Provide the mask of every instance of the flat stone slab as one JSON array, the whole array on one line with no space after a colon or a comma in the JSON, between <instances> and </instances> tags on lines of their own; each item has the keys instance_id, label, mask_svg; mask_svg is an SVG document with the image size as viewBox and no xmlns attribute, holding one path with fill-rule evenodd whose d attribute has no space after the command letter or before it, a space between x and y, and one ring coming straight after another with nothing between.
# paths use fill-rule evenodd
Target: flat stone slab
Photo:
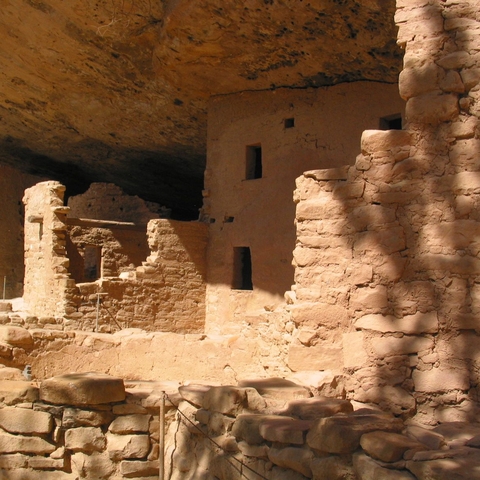
<instances>
[{"instance_id":1,"label":"flat stone slab","mask_svg":"<svg viewBox=\"0 0 480 480\"><path fill-rule=\"evenodd\" d=\"M0 341L9 345L21 347L28 347L33 345L33 338L29 331L23 327L11 326L0 326Z\"/></svg>"},{"instance_id":2,"label":"flat stone slab","mask_svg":"<svg viewBox=\"0 0 480 480\"><path fill-rule=\"evenodd\" d=\"M37 434L35 435L48 434L52 429L53 425L53 421L52 417L48 412L36 411L28 409L11 407L5 407L0 410L0 427L5 430L11 433L30 434Z\"/></svg>"},{"instance_id":3,"label":"flat stone slab","mask_svg":"<svg viewBox=\"0 0 480 480\"><path fill-rule=\"evenodd\" d=\"M237 415L237 417L232 427L232 434L239 440L243 440L250 445L258 445L263 443L264 439L260 432L260 428L262 424L266 424L268 422L279 422L283 425L287 421L293 422L295 419L276 415L265 415L243 414Z\"/></svg>"},{"instance_id":4,"label":"flat stone slab","mask_svg":"<svg viewBox=\"0 0 480 480\"><path fill-rule=\"evenodd\" d=\"M294 400L289 403L285 411L281 412L283 414L307 420L310 419L317 419L332 416L338 413L353 413L353 407L350 401L319 396L305 399Z\"/></svg>"},{"instance_id":5,"label":"flat stone slab","mask_svg":"<svg viewBox=\"0 0 480 480\"><path fill-rule=\"evenodd\" d=\"M104 374L94 373L74 373L53 377L42 382L40 386L40 399L48 403L78 406L87 405L94 405L124 401L125 397L125 390L123 379Z\"/></svg>"},{"instance_id":6,"label":"flat stone slab","mask_svg":"<svg viewBox=\"0 0 480 480\"><path fill-rule=\"evenodd\" d=\"M307 435L307 442L310 447L324 452L333 453L349 453L355 451L358 447L360 443L360 439L363 434L377 430L396 432L400 432L403 427L403 422L399 419L386 414L366 414L364 415L336 416L321 419L314 423L311 429Z\"/></svg>"},{"instance_id":7,"label":"flat stone slab","mask_svg":"<svg viewBox=\"0 0 480 480\"><path fill-rule=\"evenodd\" d=\"M446 442L449 443L456 440L463 440L467 441L476 436L480 434L480 424L471 423L455 422L450 422L436 426L432 431L443 436Z\"/></svg>"},{"instance_id":8,"label":"flat stone slab","mask_svg":"<svg viewBox=\"0 0 480 480\"><path fill-rule=\"evenodd\" d=\"M256 389L261 396L282 400L291 400L310 397L310 392L305 387L298 385L291 381L280 378L269 378L267 379L249 379L243 380L238 383L238 387L250 387Z\"/></svg>"},{"instance_id":9,"label":"flat stone slab","mask_svg":"<svg viewBox=\"0 0 480 480\"><path fill-rule=\"evenodd\" d=\"M193 385L188 385L180 386L178 390L182 398L192 404L198 407L202 407L203 409L204 400L206 393L213 387L205 385L195 385L191 384Z\"/></svg>"}]
</instances>

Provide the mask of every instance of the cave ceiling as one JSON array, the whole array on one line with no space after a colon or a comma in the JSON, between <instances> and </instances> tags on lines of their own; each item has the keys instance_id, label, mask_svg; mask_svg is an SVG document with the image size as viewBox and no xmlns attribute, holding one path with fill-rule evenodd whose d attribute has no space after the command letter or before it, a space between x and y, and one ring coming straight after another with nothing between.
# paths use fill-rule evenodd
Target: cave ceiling
<instances>
[{"instance_id":1,"label":"cave ceiling","mask_svg":"<svg viewBox=\"0 0 480 480\"><path fill-rule=\"evenodd\" d=\"M0 163L65 182L71 195L83 191L91 181L115 182L128 192L173 208L177 217L195 217L200 205L205 162L207 104L209 97L247 90L315 87L360 80L397 82L402 54L395 41L395 0L75 0L2 0L0 12L0 127Z\"/></svg>"}]
</instances>

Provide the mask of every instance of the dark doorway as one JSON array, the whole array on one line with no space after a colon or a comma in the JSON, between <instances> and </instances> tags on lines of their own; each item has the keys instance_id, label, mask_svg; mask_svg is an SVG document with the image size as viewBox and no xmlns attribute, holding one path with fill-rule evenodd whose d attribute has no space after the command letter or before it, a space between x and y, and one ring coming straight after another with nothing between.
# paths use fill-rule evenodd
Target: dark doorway
<instances>
[{"instance_id":1,"label":"dark doorway","mask_svg":"<svg viewBox=\"0 0 480 480\"><path fill-rule=\"evenodd\" d=\"M252 265L250 247L234 247L234 272L232 288L242 290L253 290L252 273Z\"/></svg>"}]
</instances>

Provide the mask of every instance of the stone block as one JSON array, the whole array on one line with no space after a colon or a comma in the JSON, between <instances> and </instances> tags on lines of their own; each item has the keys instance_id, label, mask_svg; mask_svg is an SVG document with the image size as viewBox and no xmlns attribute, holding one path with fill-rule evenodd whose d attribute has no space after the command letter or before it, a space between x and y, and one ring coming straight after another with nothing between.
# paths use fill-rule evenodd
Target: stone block
<instances>
[{"instance_id":1,"label":"stone block","mask_svg":"<svg viewBox=\"0 0 480 480\"><path fill-rule=\"evenodd\" d=\"M267 458L269 449L268 445L264 444L260 445L251 445L244 441L238 442L238 447L240 451L244 456L249 457L254 457Z\"/></svg>"},{"instance_id":2,"label":"stone block","mask_svg":"<svg viewBox=\"0 0 480 480\"><path fill-rule=\"evenodd\" d=\"M350 332L342 335L343 345L343 365L345 368L358 367L365 365L368 361L368 354L365 348L365 336L363 332Z\"/></svg>"},{"instance_id":3,"label":"stone block","mask_svg":"<svg viewBox=\"0 0 480 480\"><path fill-rule=\"evenodd\" d=\"M410 354L433 348L434 344L433 339L419 336L404 336L399 338L391 336L383 336L385 337L376 338L372 343L373 350L376 356L382 358L394 355L399 355Z\"/></svg>"},{"instance_id":4,"label":"stone block","mask_svg":"<svg viewBox=\"0 0 480 480\"><path fill-rule=\"evenodd\" d=\"M108 430L113 433L118 434L123 434L144 432L148 432L149 429L150 415L135 414L131 415L126 415L118 417L110 424Z\"/></svg>"},{"instance_id":5,"label":"stone block","mask_svg":"<svg viewBox=\"0 0 480 480\"><path fill-rule=\"evenodd\" d=\"M378 460L389 463L400 461L407 450L414 449L420 449L427 450L426 446L404 435L390 432L379 431L375 431L364 434L360 440L360 444L363 450L371 457Z\"/></svg>"},{"instance_id":6,"label":"stone block","mask_svg":"<svg viewBox=\"0 0 480 480\"><path fill-rule=\"evenodd\" d=\"M401 97L405 100L425 93L434 91L438 89L439 82L444 74L443 68L438 67L434 62L429 62L422 65L411 68L407 67L402 70L399 77L399 92Z\"/></svg>"},{"instance_id":7,"label":"stone block","mask_svg":"<svg viewBox=\"0 0 480 480\"><path fill-rule=\"evenodd\" d=\"M286 409L281 413L283 414L299 418L305 420L312 420L332 416L339 413L344 413L348 414L353 412L353 407L350 401L326 397L324 396L311 397L313 398L294 400L289 402Z\"/></svg>"},{"instance_id":8,"label":"stone block","mask_svg":"<svg viewBox=\"0 0 480 480\"><path fill-rule=\"evenodd\" d=\"M207 392L210 390L211 386L205 385L196 385L192 384L190 385L186 385L180 386L178 390L182 398L195 406L203 408L204 398Z\"/></svg>"},{"instance_id":9,"label":"stone block","mask_svg":"<svg viewBox=\"0 0 480 480\"><path fill-rule=\"evenodd\" d=\"M379 332L388 333L400 332L406 334L417 335L423 333L436 333L438 330L438 317L436 312L423 313L419 312L413 315L407 315L401 318L390 315L385 316L378 314L372 314L361 317L355 321L355 327L358 329L371 330Z\"/></svg>"},{"instance_id":10,"label":"stone block","mask_svg":"<svg viewBox=\"0 0 480 480\"><path fill-rule=\"evenodd\" d=\"M292 371L311 370L337 370L342 368L342 366L339 362L342 358L342 346L338 344L333 344L330 342L323 342L311 347L307 347L300 345L291 345L289 349L288 358L288 366Z\"/></svg>"},{"instance_id":11,"label":"stone block","mask_svg":"<svg viewBox=\"0 0 480 480\"><path fill-rule=\"evenodd\" d=\"M358 288L352 292L350 300L350 307L356 310L365 311L374 310L378 311L388 307L388 296L386 287L383 285L378 285L374 287L368 287Z\"/></svg>"},{"instance_id":12,"label":"stone block","mask_svg":"<svg viewBox=\"0 0 480 480\"><path fill-rule=\"evenodd\" d=\"M108 424L113 420L113 416L111 412L107 411L102 411L86 410L66 407L64 410L62 418L62 426L66 428L85 426L97 427Z\"/></svg>"},{"instance_id":13,"label":"stone block","mask_svg":"<svg viewBox=\"0 0 480 480\"><path fill-rule=\"evenodd\" d=\"M444 392L452 390L468 390L470 387L470 382L468 377L461 370L433 368L431 370L425 371L414 370L412 376L416 392L423 392L433 393L437 392Z\"/></svg>"},{"instance_id":14,"label":"stone block","mask_svg":"<svg viewBox=\"0 0 480 480\"><path fill-rule=\"evenodd\" d=\"M232 433L238 441L243 440L250 445L259 445L263 443L264 439L260 433L260 426L268 420L275 421L285 421L286 417L277 415L265 415L239 414L237 417L232 427ZM293 419L289 420L293 422Z\"/></svg>"},{"instance_id":15,"label":"stone block","mask_svg":"<svg viewBox=\"0 0 480 480\"><path fill-rule=\"evenodd\" d=\"M107 453L99 453L95 452L88 455L82 452L76 452L71 457L72 470L74 474L76 474L74 478L84 478L90 480L92 477L92 472L95 472L95 479L110 479L115 469L115 465L110 459Z\"/></svg>"},{"instance_id":16,"label":"stone block","mask_svg":"<svg viewBox=\"0 0 480 480\"><path fill-rule=\"evenodd\" d=\"M445 438L441 434L416 425L409 425L406 429L406 433L408 436L425 445L432 450L439 450L446 446Z\"/></svg>"},{"instance_id":17,"label":"stone block","mask_svg":"<svg viewBox=\"0 0 480 480\"><path fill-rule=\"evenodd\" d=\"M301 474L308 478L312 478L312 472L310 466L310 464L314 456L312 451L304 449L292 447L287 447L282 449L276 448L270 448L268 455L269 460L274 464L286 469L292 470Z\"/></svg>"},{"instance_id":18,"label":"stone block","mask_svg":"<svg viewBox=\"0 0 480 480\"><path fill-rule=\"evenodd\" d=\"M52 444L40 437L15 435L4 432L0 434L0 454L17 453L25 453L42 455L51 453L56 450L56 446Z\"/></svg>"},{"instance_id":19,"label":"stone block","mask_svg":"<svg viewBox=\"0 0 480 480\"><path fill-rule=\"evenodd\" d=\"M402 471L385 468L363 453L355 453L353 456L353 464L358 476L358 480L417 480L410 472L403 470Z\"/></svg>"},{"instance_id":20,"label":"stone block","mask_svg":"<svg viewBox=\"0 0 480 480\"><path fill-rule=\"evenodd\" d=\"M407 102L405 115L408 122L417 123L424 123L436 125L438 123L452 120L457 117L459 112L458 99L456 94L427 93L422 95L411 98Z\"/></svg>"},{"instance_id":21,"label":"stone block","mask_svg":"<svg viewBox=\"0 0 480 480\"><path fill-rule=\"evenodd\" d=\"M208 410L221 413L227 415L233 415L243 409L247 402L246 393L244 388L225 386L221 386L217 387L211 387L205 395L203 402L203 407Z\"/></svg>"},{"instance_id":22,"label":"stone block","mask_svg":"<svg viewBox=\"0 0 480 480\"><path fill-rule=\"evenodd\" d=\"M399 432L403 429L403 424L401 420L386 414L366 414L362 415L336 416L321 419L314 424L307 435L307 444L312 448L328 453L341 454L354 452L359 446L361 436L366 433L378 430L393 432Z\"/></svg>"},{"instance_id":23,"label":"stone block","mask_svg":"<svg viewBox=\"0 0 480 480\"><path fill-rule=\"evenodd\" d=\"M12 326L0 326L0 342L2 342L13 346L25 348L31 347L33 344L33 340L32 336L28 330L24 328L20 327Z\"/></svg>"},{"instance_id":24,"label":"stone block","mask_svg":"<svg viewBox=\"0 0 480 480\"><path fill-rule=\"evenodd\" d=\"M9 407L0 408L0 427L11 433L30 434L38 435L47 434L51 432L53 425L52 417L49 413L22 408Z\"/></svg>"},{"instance_id":25,"label":"stone block","mask_svg":"<svg viewBox=\"0 0 480 480\"><path fill-rule=\"evenodd\" d=\"M94 451L103 451L106 444L106 439L101 429L97 427L79 427L70 429L65 432L65 447L69 450L90 453Z\"/></svg>"},{"instance_id":26,"label":"stone block","mask_svg":"<svg viewBox=\"0 0 480 480\"><path fill-rule=\"evenodd\" d=\"M39 456L34 456L29 458L28 463L28 467L38 470L59 470L64 468L65 463L64 459L54 459L49 457Z\"/></svg>"},{"instance_id":27,"label":"stone block","mask_svg":"<svg viewBox=\"0 0 480 480\"><path fill-rule=\"evenodd\" d=\"M76 406L89 405L95 405L119 402L125 400L125 387L122 379L103 374L95 373L77 373L58 376L43 381L40 386L40 398L44 401L55 404L63 404Z\"/></svg>"},{"instance_id":28,"label":"stone block","mask_svg":"<svg viewBox=\"0 0 480 480\"><path fill-rule=\"evenodd\" d=\"M415 398L409 393L401 387L388 385L377 386L364 390L361 387L354 392L354 399L361 402L377 404L397 415L413 412L416 406Z\"/></svg>"},{"instance_id":29,"label":"stone block","mask_svg":"<svg viewBox=\"0 0 480 480\"><path fill-rule=\"evenodd\" d=\"M334 201L329 195L312 200L311 199L300 202L297 206L296 213L296 217L299 222L309 220L315 220L328 219L330 220L340 218L346 215L347 211L347 207L340 201Z\"/></svg>"},{"instance_id":30,"label":"stone block","mask_svg":"<svg viewBox=\"0 0 480 480\"><path fill-rule=\"evenodd\" d=\"M297 305L291 305L290 310L292 319L297 326L306 326L315 327L322 326L330 329L343 328L348 324L349 318L347 310L340 305L334 305L323 303L304 303Z\"/></svg>"},{"instance_id":31,"label":"stone block","mask_svg":"<svg viewBox=\"0 0 480 480\"><path fill-rule=\"evenodd\" d=\"M4 454L0 455L0 469L4 469L9 470L22 468L27 466L27 462L29 458L28 456L17 453L13 454Z\"/></svg>"},{"instance_id":32,"label":"stone block","mask_svg":"<svg viewBox=\"0 0 480 480\"><path fill-rule=\"evenodd\" d=\"M132 478L152 476L157 476L159 471L159 460L150 461L124 460L120 464L120 471L123 476L127 478Z\"/></svg>"},{"instance_id":33,"label":"stone block","mask_svg":"<svg viewBox=\"0 0 480 480\"><path fill-rule=\"evenodd\" d=\"M117 461L125 459L137 459L146 458L150 449L150 441L148 435L118 435L110 433L106 433L107 443L107 448L109 456L112 460Z\"/></svg>"},{"instance_id":34,"label":"stone block","mask_svg":"<svg viewBox=\"0 0 480 480\"><path fill-rule=\"evenodd\" d=\"M391 150L400 147L410 145L410 136L409 132L401 130L366 130L362 132L361 143L362 153L366 155Z\"/></svg>"},{"instance_id":35,"label":"stone block","mask_svg":"<svg viewBox=\"0 0 480 480\"><path fill-rule=\"evenodd\" d=\"M311 421L299 420L293 420L289 417L279 417L281 418L269 419L265 419L259 426L259 433L266 441L277 442L286 444L303 445L305 442L305 432L307 432L311 425Z\"/></svg>"}]
</instances>

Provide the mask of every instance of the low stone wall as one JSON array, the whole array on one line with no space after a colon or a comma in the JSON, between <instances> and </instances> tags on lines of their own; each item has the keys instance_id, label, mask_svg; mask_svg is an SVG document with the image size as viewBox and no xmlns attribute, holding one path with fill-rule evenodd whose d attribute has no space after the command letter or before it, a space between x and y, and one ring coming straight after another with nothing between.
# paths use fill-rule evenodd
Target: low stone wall
<instances>
[{"instance_id":1,"label":"low stone wall","mask_svg":"<svg viewBox=\"0 0 480 480\"><path fill-rule=\"evenodd\" d=\"M247 380L233 386L185 385L155 382L124 382L121 378L91 373L78 373L50 378L38 384L25 380L0 381L0 477L12 480L39 480L47 477L55 480L94 479L117 480L130 478L159 479L160 405L165 398L165 478L172 480L196 479L209 480L265 479L272 480L331 480L338 477L347 480L432 480L462 479L473 478L480 467L480 424L443 424L431 430L403 423L400 419L372 407L320 396L313 397L308 389L282 379Z\"/></svg>"}]
</instances>

